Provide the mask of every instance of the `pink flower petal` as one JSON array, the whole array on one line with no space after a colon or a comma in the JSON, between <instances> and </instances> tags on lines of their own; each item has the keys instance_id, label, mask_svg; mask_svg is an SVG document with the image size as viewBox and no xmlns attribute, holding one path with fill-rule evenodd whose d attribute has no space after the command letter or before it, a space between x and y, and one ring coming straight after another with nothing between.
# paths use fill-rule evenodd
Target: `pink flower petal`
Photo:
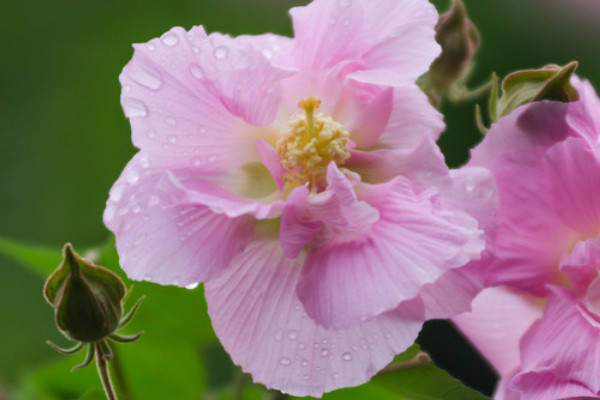
<instances>
[{"instance_id":1,"label":"pink flower petal","mask_svg":"<svg viewBox=\"0 0 600 400\"><path fill-rule=\"evenodd\" d=\"M476 222L468 217L461 221L464 225L457 224L449 211L436 210L433 193L417 195L407 180L400 177L389 183L357 189L363 194L364 200L379 211L381 217L372 227L370 232L346 238L334 236L329 240L317 240L308 257L302 279L298 288L298 295L304 304L308 314L325 327L350 327L396 308L399 304L416 296L423 285L434 282L450 269L459 267L478 257L484 245L482 232L477 229Z\"/></svg>"},{"instance_id":2,"label":"pink flower petal","mask_svg":"<svg viewBox=\"0 0 600 400\"><path fill-rule=\"evenodd\" d=\"M294 189L287 199L286 204L281 217L280 234L280 242L283 250L286 256L292 258L296 258L302 249L315 237L322 227L322 222L314 219L309 213L307 208L309 192L305 186Z\"/></svg>"},{"instance_id":3,"label":"pink flower petal","mask_svg":"<svg viewBox=\"0 0 600 400\"><path fill-rule=\"evenodd\" d=\"M216 173L226 171L257 159L252 144L255 138L248 134L252 124L264 125L272 121L281 102L282 94L281 79L290 73L272 66L264 56L249 44L217 34L207 36L203 29L197 27L187 32L181 28L174 28L158 39L154 39L145 44L134 45L135 51L133 57L120 76L120 80L123 87L121 101L126 115L130 119L134 144L150 156L154 162L161 162L169 167L193 167L205 173Z\"/></svg>"},{"instance_id":4,"label":"pink flower petal","mask_svg":"<svg viewBox=\"0 0 600 400\"><path fill-rule=\"evenodd\" d=\"M473 301L472 312L454 316L452 320L490 363L501 376L509 374L519 367L520 361L519 342L522 336L536 320L542 316L544 301L528 294L502 287L484 289Z\"/></svg>"},{"instance_id":5,"label":"pink flower petal","mask_svg":"<svg viewBox=\"0 0 600 400\"><path fill-rule=\"evenodd\" d=\"M437 21L437 12L429 2L420 0L379 0L368 3L357 0L320 0L311 2L308 6L291 9L291 14L294 22L295 42L292 55L301 66L319 71L349 60L359 60L363 66L360 71L350 75L353 79L383 85L401 85L414 82L418 76L424 73L439 53L439 47L434 39L434 27Z\"/></svg>"},{"instance_id":6,"label":"pink flower petal","mask_svg":"<svg viewBox=\"0 0 600 400\"><path fill-rule=\"evenodd\" d=\"M596 144L600 142L600 116L598 112L600 109L600 100L593 87L588 80L583 80L574 75L571 81L579 93L580 101L576 103L571 103L569 109L567 119L569 126L579 133L579 135L587 140L592 144Z\"/></svg>"},{"instance_id":7,"label":"pink flower petal","mask_svg":"<svg viewBox=\"0 0 600 400\"><path fill-rule=\"evenodd\" d=\"M285 256L276 240L263 239L252 242L224 273L206 284L206 295L210 314L215 331L235 363L242 366L244 371L252 374L254 380L292 395L321 397L323 392L364 383L379 370L392 360L393 356L413 343L423 323L407 312L399 310L385 314L369 322L347 330L327 330L317 324L307 316L295 293L304 260L302 255L293 260Z\"/></svg>"},{"instance_id":8,"label":"pink flower petal","mask_svg":"<svg viewBox=\"0 0 600 400\"><path fill-rule=\"evenodd\" d=\"M562 290L554 289L550 294L543 318L530 329L521 341L521 370L507 386L507 399L565 399L585 397L600 397L600 323L590 318L577 302ZM518 392L520 396L511 397L510 392Z\"/></svg>"},{"instance_id":9,"label":"pink flower petal","mask_svg":"<svg viewBox=\"0 0 600 400\"><path fill-rule=\"evenodd\" d=\"M111 190L104 216L105 225L115 233L121 266L130 278L136 280L146 280L158 283L185 286L207 280L222 271L251 238L252 226L250 217L230 218L213 212L207 207L190 202L186 191L171 175L148 166L146 156L139 152L130 162Z\"/></svg>"},{"instance_id":10,"label":"pink flower petal","mask_svg":"<svg viewBox=\"0 0 600 400\"><path fill-rule=\"evenodd\" d=\"M545 154L544 162L546 166L548 179L551 183L551 191L554 208L554 212L558 214L562 223L574 230L584 237L591 237L600 234L600 158L583 139L569 138L563 142L555 145Z\"/></svg>"}]
</instances>

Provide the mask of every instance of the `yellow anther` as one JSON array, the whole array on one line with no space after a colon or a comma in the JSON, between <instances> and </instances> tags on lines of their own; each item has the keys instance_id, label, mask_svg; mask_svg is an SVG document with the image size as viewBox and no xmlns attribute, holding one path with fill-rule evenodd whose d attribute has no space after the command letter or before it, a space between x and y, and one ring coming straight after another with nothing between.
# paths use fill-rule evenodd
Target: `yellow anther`
<instances>
[{"instance_id":1,"label":"yellow anther","mask_svg":"<svg viewBox=\"0 0 600 400\"><path fill-rule=\"evenodd\" d=\"M321 101L313 96L299 102L299 107L305 109L305 115L294 114L289 118L288 123L290 130L279 139L276 146L283 166L287 173L285 178L286 186L291 188L308 183L311 189L318 190L324 188L326 168L332 160L339 166L343 165L350 156L348 149L349 134L340 123L320 113L315 114L314 110L319 107Z\"/></svg>"}]
</instances>

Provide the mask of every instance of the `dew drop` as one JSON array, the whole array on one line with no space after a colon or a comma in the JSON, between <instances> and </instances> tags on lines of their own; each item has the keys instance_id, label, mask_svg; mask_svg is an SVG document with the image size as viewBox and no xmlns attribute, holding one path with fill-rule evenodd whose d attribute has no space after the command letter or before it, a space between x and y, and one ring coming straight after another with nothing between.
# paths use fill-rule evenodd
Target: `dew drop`
<instances>
[{"instance_id":1,"label":"dew drop","mask_svg":"<svg viewBox=\"0 0 600 400\"><path fill-rule=\"evenodd\" d=\"M192 51L195 53L199 53L200 51L198 47L196 46L192 46Z\"/></svg>"},{"instance_id":2,"label":"dew drop","mask_svg":"<svg viewBox=\"0 0 600 400\"><path fill-rule=\"evenodd\" d=\"M152 139L156 136L156 132L152 129L151 129L147 131L147 136L151 139Z\"/></svg>"},{"instance_id":3,"label":"dew drop","mask_svg":"<svg viewBox=\"0 0 600 400\"><path fill-rule=\"evenodd\" d=\"M166 45L170 47L172 47L176 45L179 41L178 37L175 35L171 33L166 33L161 39L162 42Z\"/></svg>"},{"instance_id":4,"label":"dew drop","mask_svg":"<svg viewBox=\"0 0 600 400\"><path fill-rule=\"evenodd\" d=\"M229 51L227 47L223 46L219 46L214 50L214 54L215 58L221 60L227 57Z\"/></svg>"},{"instance_id":5,"label":"dew drop","mask_svg":"<svg viewBox=\"0 0 600 400\"><path fill-rule=\"evenodd\" d=\"M184 287L187 289L192 290L198 287L199 285L199 283L194 283L190 284Z\"/></svg>"},{"instance_id":6,"label":"dew drop","mask_svg":"<svg viewBox=\"0 0 600 400\"><path fill-rule=\"evenodd\" d=\"M275 340L280 341L283 337L283 331L280 329L279 329L275 331L274 336Z\"/></svg>"},{"instance_id":7,"label":"dew drop","mask_svg":"<svg viewBox=\"0 0 600 400\"><path fill-rule=\"evenodd\" d=\"M177 142L177 137L174 135L169 135L168 140L169 143L174 144Z\"/></svg>"},{"instance_id":8,"label":"dew drop","mask_svg":"<svg viewBox=\"0 0 600 400\"><path fill-rule=\"evenodd\" d=\"M296 339L298 335L297 331L293 330L290 330L288 333L288 339L290 340L294 340Z\"/></svg>"},{"instance_id":9,"label":"dew drop","mask_svg":"<svg viewBox=\"0 0 600 400\"><path fill-rule=\"evenodd\" d=\"M123 91L127 92L131 91L131 86L129 85L124 85L123 87Z\"/></svg>"},{"instance_id":10,"label":"dew drop","mask_svg":"<svg viewBox=\"0 0 600 400\"><path fill-rule=\"evenodd\" d=\"M192 159L192 164L194 167L198 167L204 163L204 158L201 156L197 156Z\"/></svg>"},{"instance_id":11,"label":"dew drop","mask_svg":"<svg viewBox=\"0 0 600 400\"><path fill-rule=\"evenodd\" d=\"M167 117L165 120L165 121L168 125L175 126L177 124L177 120L175 118L171 117Z\"/></svg>"},{"instance_id":12,"label":"dew drop","mask_svg":"<svg viewBox=\"0 0 600 400\"><path fill-rule=\"evenodd\" d=\"M304 342L300 342L298 345L298 348L301 349L305 349L306 345L305 346Z\"/></svg>"},{"instance_id":13,"label":"dew drop","mask_svg":"<svg viewBox=\"0 0 600 400\"><path fill-rule=\"evenodd\" d=\"M133 244L137 247L138 246L142 243L146 236L142 232L136 239Z\"/></svg>"},{"instance_id":14,"label":"dew drop","mask_svg":"<svg viewBox=\"0 0 600 400\"><path fill-rule=\"evenodd\" d=\"M465 187L468 192L470 192L474 191L475 187L474 177L468 177L465 182Z\"/></svg>"},{"instance_id":15,"label":"dew drop","mask_svg":"<svg viewBox=\"0 0 600 400\"><path fill-rule=\"evenodd\" d=\"M330 354L329 353L328 349L324 349L326 348L322 349L321 349L320 354L322 357L326 357Z\"/></svg>"},{"instance_id":16,"label":"dew drop","mask_svg":"<svg viewBox=\"0 0 600 400\"><path fill-rule=\"evenodd\" d=\"M110 192L109 197L111 201L118 202L122 199L122 195L126 187L126 185L124 184L120 184L113 187Z\"/></svg>"},{"instance_id":17,"label":"dew drop","mask_svg":"<svg viewBox=\"0 0 600 400\"><path fill-rule=\"evenodd\" d=\"M152 43L147 43L149 44L146 44L147 49L151 51L152 51L156 50L156 46Z\"/></svg>"},{"instance_id":18,"label":"dew drop","mask_svg":"<svg viewBox=\"0 0 600 400\"><path fill-rule=\"evenodd\" d=\"M301 362L301 365L304 367L308 366L309 364L307 360L305 359L304 358Z\"/></svg>"},{"instance_id":19,"label":"dew drop","mask_svg":"<svg viewBox=\"0 0 600 400\"><path fill-rule=\"evenodd\" d=\"M302 377L303 380L309 380L309 376L308 374L304 374Z\"/></svg>"},{"instance_id":20,"label":"dew drop","mask_svg":"<svg viewBox=\"0 0 600 400\"><path fill-rule=\"evenodd\" d=\"M267 59L271 59L273 56L273 52L269 49L263 49L262 53Z\"/></svg>"},{"instance_id":21,"label":"dew drop","mask_svg":"<svg viewBox=\"0 0 600 400\"><path fill-rule=\"evenodd\" d=\"M106 222L110 222L113 220L116 208L117 207L110 205L112 206L107 206L104 212L104 218Z\"/></svg>"},{"instance_id":22,"label":"dew drop","mask_svg":"<svg viewBox=\"0 0 600 400\"><path fill-rule=\"evenodd\" d=\"M147 156L145 155L144 155L140 157L139 161L142 168L147 168L150 166L150 162Z\"/></svg>"},{"instance_id":23,"label":"dew drop","mask_svg":"<svg viewBox=\"0 0 600 400\"><path fill-rule=\"evenodd\" d=\"M345 361L352 361L352 354L348 352L344 352L342 355L342 359Z\"/></svg>"},{"instance_id":24,"label":"dew drop","mask_svg":"<svg viewBox=\"0 0 600 400\"><path fill-rule=\"evenodd\" d=\"M129 68L127 73L130 78L135 82L145 87L153 90L157 90L161 87L163 82L162 77L160 72L154 68L144 64L138 63L133 63Z\"/></svg>"},{"instance_id":25,"label":"dew drop","mask_svg":"<svg viewBox=\"0 0 600 400\"><path fill-rule=\"evenodd\" d=\"M286 357L282 357L280 360L280 364L284 366L287 366L291 364L291 360L290 359Z\"/></svg>"},{"instance_id":26,"label":"dew drop","mask_svg":"<svg viewBox=\"0 0 600 400\"><path fill-rule=\"evenodd\" d=\"M142 101L129 97L124 97L123 100L123 106L125 114L128 118L135 117L144 117L148 114L148 110L146 106Z\"/></svg>"},{"instance_id":27,"label":"dew drop","mask_svg":"<svg viewBox=\"0 0 600 400\"><path fill-rule=\"evenodd\" d=\"M137 183L139 179L139 175L138 171L132 168L129 168L126 174L126 178L129 183L133 184Z\"/></svg>"},{"instance_id":28,"label":"dew drop","mask_svg":"<svg viewBox=\"0 0 600 400\"><path fill-rule=\"evenodd\" d=\"M194 64L193 63L190 67L190 72L192 75L193 76L198 79L202 79L204 76L204 74L202 70L198 65Z\"/></svg>"},{"instance_id":29,"label":"dew drop","mask_svg":"<svg viewBox=\"0 0 600 400\"><path fill-rule=\"evenodd\" d=\"M210 155L212 156L209 156L207 160L208 160L209 163L214 163L216 160L216 156L214 155Z\"/></svg>"}]
</instances>

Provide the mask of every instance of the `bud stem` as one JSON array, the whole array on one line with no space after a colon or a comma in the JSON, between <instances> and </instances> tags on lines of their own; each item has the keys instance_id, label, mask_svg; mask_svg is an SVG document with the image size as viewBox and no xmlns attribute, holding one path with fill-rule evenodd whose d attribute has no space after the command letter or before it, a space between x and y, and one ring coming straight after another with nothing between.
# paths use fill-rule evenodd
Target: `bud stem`
<instances>
[{"instance_id":1,"label":"bud stem","mask_svg":"<svg viewBox=\"0 0 600 400\"><path fill-rule=\"evenodd\" d=\"M97 369L100 376L103 388L108 400L118 400L114 389L112 383L109 372L107 355L104 352L103 346L99 343L94 344L96 352Z\"/></svg>"}]
</instances>

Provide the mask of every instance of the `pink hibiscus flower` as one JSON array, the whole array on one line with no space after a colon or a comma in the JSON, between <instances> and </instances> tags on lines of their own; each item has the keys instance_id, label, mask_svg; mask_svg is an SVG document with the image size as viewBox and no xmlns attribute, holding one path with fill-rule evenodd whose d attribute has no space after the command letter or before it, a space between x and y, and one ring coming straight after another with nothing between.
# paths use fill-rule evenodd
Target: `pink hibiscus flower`
<instances>
[{"instance_id":1,"label":"pink hibiscus flower","mask_svg":"<svg viewBox=\"0 0 600 400\"><path fill-rule=\"evenodd\" d=\"M453 319L502 376L496 398L510 400L521 399L534 400L600 398L600 192L600 101L589 84L574 77L573 82L580 94L580 101L568 104L549 102L536 103L519 108L493 126L483 142L473 151L471 165L485 166L493 172L498 186L502 222L497 232L495 259L489 267L488 284L501 286L484 290L474 301L472 313L459 316Z\"/></svg>"},{"instance_id":2,"label":"pink hibiscus flower","mask_svg":"<svg viewBox=\"0 0 600 400\"><path fill-rule=\"evenodd\" d=\"M231 37L194 27L188 32L178 27L145 44L135 45L134 57L121 74L123 108L131 123L133 142L140 149L112 188L104 216L105 224L115 233L121 265L130 278L188 287L203 281L213 327L232 359L257 381L292 394L320 396L324 391L363 383L415 340L425 318L449 316L465 310L479 287L476 262L484 246L484 236L474 215L482 218L484 229L495 192L487 172L478 168L449 173L435 142L443 127L442 118L414 83L440 51L433 34L438 15L432 5L423 0L317 0L308 6L292 9L295 39L272 35Z\"/></svg>"}]
</instances>

